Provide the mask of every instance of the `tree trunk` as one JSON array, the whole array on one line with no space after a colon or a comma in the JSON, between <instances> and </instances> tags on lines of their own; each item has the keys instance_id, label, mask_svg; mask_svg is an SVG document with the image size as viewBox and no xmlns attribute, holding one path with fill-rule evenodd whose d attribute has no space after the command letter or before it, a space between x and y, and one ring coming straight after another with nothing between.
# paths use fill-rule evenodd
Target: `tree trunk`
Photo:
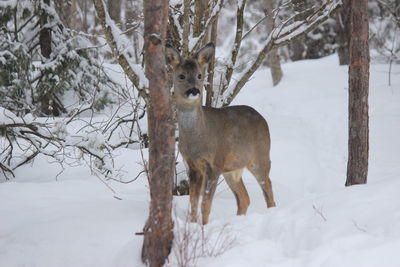
<instances>
[{"instance_id":1,"label":"tree trunk","mask_svg":"<svg viewBox=\"0 0 400 267\"><path fill-rule=\"evenodd\" d=\"M42 57L46 59L50 59L50 57L52 50L51 44L52 42L52 33L51 28L46 25L48 22L48 17L47 8L41 7L40 25L41 27L39 35L39 39L40 49ZM40 104L40 109L42 114L48 115L52 115L58 116L59 114L58 110L53 108L53 104L51 88L47 90L43 90L46 92L40 92L39 98ZM50 0L44 0L44 5L50 5Z\"/></svg>"},{"instance_id":2,"label":"tree trunk","mask_svg":"<svg viewBox=\"0 0 400 267\"><path fill-rule=\"evenodd\" d=\"M206 92L206 106L211 107L213 101L214 93L214 88L213 84L214 78L215 58L216 57L213 57L209 64L207 71L208 71L207 82L205 86ZM211 32L210 41L217 45L217 40L218 20L218 16L213 23L212 25Z\"/></svg>"},{"instance_id":3,"label":"tree trunk","mask_svg":"<svg viewBox=\"0 0 400 267\"><path fill-rule=\"evenodd\" d=\"M291 60L295 61L299 60L304 59L305 51L306 53L307 48L305 44L305 37L303 37L298 40L295 41L290 44L291 52ZM306 9L308 5L307 1L303 0L292 0L293 9L296 13L300 13ZM305 19L305 16L301 16L296 20L300 21Z\"/></svg>"},{"instance_id":4,"label":"tree trunk","mask_svg":"<svg viewBox=\"0 0 400 267\"><path fill-rule=\"evenodd\" d=\"M84 32L87 32L89 27L88 22L88 12L89 14L88 0L83 0L83 23L82 27ZM95 20L96 22L96 18L95 16Z\"/></svg>"},{"instance_id":5,"label":"tree trunk","mask_svg":"<svg viewBox=\"0 0 400 267\"><path fill-rule=\"evenodd\" d=\"M336 16L336 32L338 47L337 51L339 58L339 65L348 65L350 60L349 48L350 38L350 0L342 0L343 4Z\"/></svg>"},{"instance_id":6,"label":"tree trunk","mask_svg":"<svg viewBox=\"0 0 400 267\"><path fill-rule=\"evenodd\" d=\"M357 184L363 184L367 183L369 142L368 107L369 73L369 56L368 33L369 29L368 20L368 0L351 0L351 20L350 29L351 33L350 44L349 88L349 127L348 160L346 186Z\"/></svg>"},{"instance_id":7,"label":"tree trunk","mask_svg":"<svg viewBox=\"0 0 400 267\"><path fill-rule=\"evenodd\" d=\"M208 1L206 1L202 0L204 1L195 1L195 12L193 30L193 37L198 37L204 30L205 22L206 18L207 4Z\"/></svg>"},{"instance_id":8,"label":"tree trunk","mask_svg":"<svg viewBox=\"0 0 400 267\"><path fill-rule=\"evenodd\" d=\"M46 25L48 21L48 15L46 9L42 7L40 20L40 24L41 28L39 38L40 47L42 56L49 59L52 51L51 47L52 35L51 28L47 26ZM50 5L50 0L44 0L45 5Z\"/></svg>"},{"instance_id":9,"label":"tree trunk","mask_svg":"<svg viewBox=\"0 0 400 267\"><path fill-rule=\"evenodd\" d=\"M268 54L267 59L267 63L270 69L273 83L273 86L275 86L281 81L283 74L278 53L278 49L274 49ZM273 0L266 0L265 3L265 15L267 16L266 21L266 25L268 35L272 30L273 30L274 26L273 8Z\"/></svg>"},{"instance_id":10,"label":"tree trunk","mask_svg":"<svg viewBox=\"0 0 400 267\"><path fill-rule=\"evenodd\" d=\"M146 0L144 3L144 26L146 75L149 80L149 94L150 98L148 110L148 131L150 140L149 155L149 169L148 175L151 199L149 217L144 228L144 241L142 251L142 261L146 263L150 266L162 266L169 254L171 249L173 237L173 224L171 216L172 202L172 183L174 174L175 154L175 125L173 120L172 103L167 77L164 52L169 3L168 0Z\"/></svg>"},{"instance_id":11,"label":"tree trunk","mask_svg":"<svg viewBox=\"0 0 400 267\"><path fill-rule=\"evenodd\" d=\"M117 25L119 25L121 21L121 0L108 0L107 5L107 6L111 19L113 19Z\"/></svg>"}]
</instances>

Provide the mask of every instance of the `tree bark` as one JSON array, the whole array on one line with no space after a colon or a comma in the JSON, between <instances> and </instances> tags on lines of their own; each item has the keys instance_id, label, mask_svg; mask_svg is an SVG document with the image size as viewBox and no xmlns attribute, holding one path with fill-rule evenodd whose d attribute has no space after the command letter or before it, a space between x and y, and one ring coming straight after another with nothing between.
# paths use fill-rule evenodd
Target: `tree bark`
<instances>
[{"instance_id":1,"label":"tree bark","mask_svg":"<svg viewBox=\"0 0 400 267\"><path fill-rule=\"evenodd\" d=\"M50 59L52 49L51 45L52 41L52 33L51 28L47 25L48 21L48 17L47 8L41 7L40 25L41 27L39 35L39 39L40 49L42 57L46 59ZM59 116L60 112L54 104L55 104L52 98L52 88L42 91L39 96L40 106L41 113L45 115L50 115ZM50 6L50 0L45 0L42 2L46 5ZM44 61L46 60L41 60Z\"/></svg>"},{"instance_id":2,"label":"tree bark","mask_svg":"<svg viewBox=\"0 0 400 267\"><path fill-rule=\"evenodd\" d=\"M111 19L113 19L117 25L120 24L121 20L121 8L122 8L121 4L121 0L108 0L107 5L107 6Z\"/></svg>"},{"instance_id":3,"label":"tree bark","mask_svg":"<svg viewBox=\"0 0 400 267\"><path fill-rule=\"evenodd\" d=\"M363 184L367 183L368 165L369 141L368 93L369 89L369 56L368 33L369 29L368 20L368 0L351 0L351 20L350 29L351 33L350 44L349 88L349 129L348 152L348 160L346 186L357 184Z\"/></svg>"},{"instance_id":4,"label":"tree bark","mask_svg":"<svg viewBox=\"0 0 400 267\"><path fill-rule=\"evenodd\" d=\"M269 40L259 52L255 60L249 68L240 77L233 85L225 84L225 87L229 86L229 95L223 99L222 106L228 106L233 100L258 68L264 62L265 58L270 51L288 44L302 37L314 29L328 19L337 9L340 5L340 2L327 1L318 8L307 11L308 14L307 19L295 26L281 34L279 34L272 39ZM299 32L295 33L300 27L304 29ZM290 34L291 38L287 38ZM318 17L317 14L322 14Z\"/></svg>"},{"instance_id":5,"label":"tree bark","mask_svg":"<svg viewBox=\"0 0 400 267\"><path fill-rule=\"evenodd\" d=\"M214 88L213 83L214 79L215 57L213 57L209 64L207 71L208 71L207 82L205 86L206 94L206 106L211 107L214 94L213 89L214 91ZM210 41L217 45L217 40L218 20L218 16L213 23L212 25L211 32Z\"/></svg>"},{"instance_id":6,"label":"tree bark","mask_svg":"<svg viewBox=\"0 0 400 267\"><path fill-rule=\"evenodd\" d=\"M184 0L183 2L184 8L184 12L182 18L183 23L182 42L182 53L183 57L188 57L189 55L189 46L190 26L190 7L191 1L189 0Z\"/></svg>"},{"instance_id":7,"label":"tree bark","mask_svg":"<svg viewBox=\"0 0 400 267\"><path fill-rule=\"evenodd\" d=\"M278 49L274 49L269 52L269 53L267 57L267 63L270 69L272 79L273 83L273 86L275 86L281 81L283 74L278 53ZM269 35L272 31L274 27L273 6L273 0L266 0L265 3L265 7L266 23L266 27Z\"/></svg>"},{"instance_id":8,"label":"tree bark","mask_svg":"<svg viewBox=\"0 0 400 267\"><path fill-rule=\"evenodd\" d=\"M172 101L168 84L164 52L169 3L168 0L146 0L144 3L144 26L146 75L149 81L149 94L150 98L148 110L148 131L150 140L149 155L149 169L148 175L151 199L149 217L144 228L144 239L142 251L142 261L146 263L150 266L163 266L170 252L173 238L173 224L171 215L172 203L172 183L174 174L175 154L175 125L173 120L172 105Z\"/></svg>"},{"instance_id":9,"label":"tree bark","mask_svg":"<svg viewBox=\"0 0 400 267\"><path fill-rule=\"evenodd\" d=\"M96 17L101 25L107 42L119 64L122 68L136 89L138 90L139 94L147 103L148 99L145 86L138 75L135 72L127 58L117 45L116 39L114 37L111 26L107 24L106 19L106 15L107 11L104 5L104 0L93 0L97 15Z\"/></svg>"},{"instance_id":10,"label":"tree bark","mask_svg":"<svg viewBox=\"0 0 400 267\"><path fill-rule=\"evenodd\" d=\"M198 37L205 29L206 14L208 1L203 1L195 1L195 12L193 30L193 37Z\"/></svg>"},{"instance_id":11,"label":"tree bark","mask_svg":"<svg viewBox=\"0 0 400 267\"><path fill-rule=\"evenodd\" d=\"M48 21L48 15L46 9L42 7L40 20L40 24L41 28L39 38L40 47L42 56L49 59L52 51L51 45L52 37L52 33L51 28L46 25ZM50 0L44 0L44 3L49 6L50 4Z\"/></svg>"},{"instance_id":12,"label":"tree bark","mask_svg":"<svg viewBox=\"0 0 400 267\"><path fill-rule=\"evenodd\" d=\"M299 60L304 59L304 56L307 49L305 42L305 37L303 37L298 40L295 41L290 44L291 52L291 60L295 61ZM302 14L300 13L306 9L308 5L307 1L303 0L292 0L293 10L297 13ZM299 21L303 20L307 17L305 16L299 16L297 20Z\"/></svg>"},{"instance_id":13,"label":"tree bark","mask_svg":"<svg viewBox=\"0 0 400 267\"><path fill-rule=\"evenodd\" d=\"M338 51L339 63L341 65L349 65L350 57L349 49L350 39L350 0L342 0L343 4L336 16L336 34L338 46L337 53Z\"/></svg>"}]
</instances>

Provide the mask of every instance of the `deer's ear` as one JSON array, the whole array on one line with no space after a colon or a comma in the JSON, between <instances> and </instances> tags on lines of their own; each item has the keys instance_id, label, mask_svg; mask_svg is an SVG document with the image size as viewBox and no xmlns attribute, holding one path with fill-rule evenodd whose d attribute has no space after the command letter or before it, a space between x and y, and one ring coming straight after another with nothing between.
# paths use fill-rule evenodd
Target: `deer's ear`
<instances>
[{"instance_id":1,"label":"deer's ear","mask_svg":"<svg viewBox=\"0 0 400 267\"><path fill-rule=\"evenodd\" d=\"M203 66L204 64L208 64L214 56L215 50L215 46L213 43L209 43L202 48L196 53L195 58L198 62L200 66Z\"/></svg>"},{"instance_id":2,"label":"deer's ear","mask_svg":"<svg viewBox=\"0 0 400 267\"><path fill-rule=\"evenodd\" d=\"M181 60L180 54L175 48L168 44L167 43L165 52L166 54L166 62L171 65L172 65L173 68L175 68L180 64Z\"/></svg>"}]
</instances>

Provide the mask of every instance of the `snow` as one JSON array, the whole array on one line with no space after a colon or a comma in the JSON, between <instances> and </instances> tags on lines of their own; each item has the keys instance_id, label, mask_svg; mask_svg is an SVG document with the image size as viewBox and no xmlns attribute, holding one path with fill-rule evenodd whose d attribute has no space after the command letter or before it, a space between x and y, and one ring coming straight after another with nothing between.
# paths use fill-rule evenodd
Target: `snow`
<instances>
[{"instance_id":1,"label":"snow","mask_svg":"<svg viewBox=\"0 0 400 267\"><path fill-rule=\"evenodd\" d=\"M135 54L133 50L133 46L130 40L123 34L119 28L111 18L105 7L105 20L106 24L110 27L114 40L116 43L117 50L122 54L128 59ZM143 68L140 64L133 64L134 60L128 60L130 67L137 77L138 79L138 84L139 88L148 88L148 80L145 75ZM105 2L103 0L102 4L105 6Z\"/></svg>"},{"instance_id":2,"label":"snow","mask_svg":"<svg viewBox=\"0 0 400 267\"><path fill-rule=\"evenodd\" d=\"M392 86L388 86L388 65L372 63L370 82L370 155L368 184L345 188L347 156L347 67L338 67L337 55L320 59L283 64L284 77L280 85L273 87L268 69L258 70L233 103L251 105L266 118L270 126L272 145L272 168L271 175L277 208L267 209L260 189L254 177L246 170L242 176L249 193L251 201L247 216L236 216L236 201L224 181L219 185L213 204L209 224L203 228L192 224L187 229L194 232L193 237L198 236L200 230L206 232L206 246L211 246L220 240L235 240L225 249L218 244L221 253L198 253L197 266L261 266L302 266L306 267L321 266L376 266L395 267L400 266L400 164L398 153L400 149L400 66L393 65ZM149 193L146 176L142 175L134 182L128 184L106 181L115 193L82 166L68 167L59 176L60 167L40 157L34 163L17 169L15 179L0 184L0 267L27 266L142 266L140 255L143 236L134 233L141 232L148 215ZM116 156L114 169L122 169L126 175L120 179L130 180L143 169L140 150L121 149ZM188 196L174 197L175 231L184 232L189 201ZM177 266L177 243L166 266ZM14 117L3 109L3 121ZM143 150L146 158L148 150Z\"/></svg>"}]
</instances>

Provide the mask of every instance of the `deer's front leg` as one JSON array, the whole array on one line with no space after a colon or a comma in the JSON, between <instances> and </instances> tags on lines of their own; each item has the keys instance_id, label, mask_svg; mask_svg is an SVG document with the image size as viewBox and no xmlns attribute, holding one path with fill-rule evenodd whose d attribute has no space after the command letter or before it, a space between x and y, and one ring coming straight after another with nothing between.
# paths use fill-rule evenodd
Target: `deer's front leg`
<instances>
[{"instance_id":1,"label":"deer's front leg","mask_svg":"<svg viewBox=\"0 0 400 267\"><path fill-rule=\"evenodd\" d=\"M207 166L205 181L205 189L203 194L202 207L202 223L207 225L212 203L212 202L216 189L218 183L218 179L219 175L212 169L210 165Z\"/></svg>"},{"instance_id":2,"label":"deer's front leg","mask_svg":"<svg viewBox=\"0 0 400 267\"><path fill-rule=\"evenodd\" d=\"M191 209L191 222L197 222L197 218L198 210L199 200L203 186L204 176L200 171L197 171L193 169L189 169L189 190Z\"/></svg>"}]
</instances>

